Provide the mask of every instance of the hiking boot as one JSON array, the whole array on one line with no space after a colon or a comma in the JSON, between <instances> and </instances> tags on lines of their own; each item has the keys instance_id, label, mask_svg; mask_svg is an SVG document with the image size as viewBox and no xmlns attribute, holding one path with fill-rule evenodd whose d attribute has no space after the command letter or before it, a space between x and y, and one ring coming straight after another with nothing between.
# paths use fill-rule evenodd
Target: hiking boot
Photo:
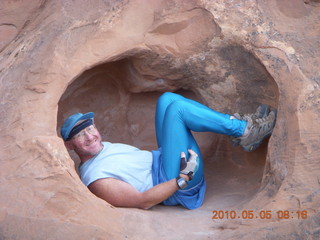
<instances>
[{"instance_id":1,"label":"hiking boot","mask_svg":"<svg viewBox=\"0 0 320 240\"><path fill-rule=\"evenodd\" d=\"M264 139L270 136L272 132L275 125L277 112L276 110L272 110L268 115L267 117L252 119L248 118L247 125L247 127L248 133L244 136L239 137L240 141L240 145L245 151L249 152L253 151L261 144Z\"/></svg>"},{"instance_id":2,"label":"hiking boot","mask_svg":"<svg viewBox=\"0 0 320 240\"><path fill-rule=\"evenodd\" d=\"M270 110L268 105L264 104L262 104L257 108L255 113L247 114L242 114L236 113L232 116L235 118L239 120L249 121L249 119L255 119L267 117ZM233 146L238 146L240 145L240 141L242 141L238 138L240 137L236 138L231 136L230 138L233 144Z\"/></svg>"}]
</instances>

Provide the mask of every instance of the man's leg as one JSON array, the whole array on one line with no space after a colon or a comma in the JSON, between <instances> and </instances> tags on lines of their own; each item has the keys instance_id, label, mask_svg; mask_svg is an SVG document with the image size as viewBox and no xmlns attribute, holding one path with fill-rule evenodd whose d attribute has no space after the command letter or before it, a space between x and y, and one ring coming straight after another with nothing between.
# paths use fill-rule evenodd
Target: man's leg
<instances>
[{"instance_id":1,"label":"man's leg","mask_svg":"<svg viewBox=\"0 0 320 240\"><path fill-rule=\"evenodd\" d=\"M194 186L202 180L203 176L203 163L201 153L199 147L191 133L191 131L204 132L209 131L238 137L243 134L246 126L246 122L238 119L230 119L230 115L219 113L199 103L176 94L170 93L165 93L160 98L157 105L156 120L156 127L158 144L162 149L163 166L169 180L170 179L175 178L180 173L180 153L185 152L188 159L188 154L187 149L191 149L198 153L200 160L200 164L199 169L193 179L189 184L189 188Z\"/></svg>"},{"instance_id":2,"label":"man's leg","mask_svg":"<svg viewBox=\"0 0 320 240\"><path fill-rule=\"evenodd\" d=\"M161 147L162 132L162 128L165 115L168 106L173 102L177 100L181 100L186 101L192 104L196 107L205 109L214 113L218 116L219 116L223 118L230 119L230 115L218 112L198 102L191 99L186 98L178 94L173 93L169 92L166 92L160 96L157 103L156 112L155 122L156 130L157 142L159 147Z\"/></svg>"}]
</instances>

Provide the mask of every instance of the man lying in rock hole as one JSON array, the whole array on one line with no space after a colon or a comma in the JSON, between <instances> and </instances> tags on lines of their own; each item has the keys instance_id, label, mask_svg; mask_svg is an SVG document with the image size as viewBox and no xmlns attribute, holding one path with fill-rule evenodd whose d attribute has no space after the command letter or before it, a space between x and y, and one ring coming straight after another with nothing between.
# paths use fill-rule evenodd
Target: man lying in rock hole
<instances>
[{"instance_id":1,"label":"man lying in rock hole","mask_svg":"<svg viewBox=\"0 0 320 240\"><path fill-rule=\"evenodd\" d=\"M85 114L77 113L70 116L66 119L61 128L61 135L65 142L65 146L70 150L74 150L80 158L81 162L79 169L81 180L94 194L111 204L118 207L134 207L144 209L148 209L160 203L167 205L181 205L188 209L194 209L200 207L204 199L206 184L204 177L203 161L199 147L190 131L203 132L209 131L230 136L235 145L239 145L246 151L253 151L260 145L265 138L271 135L276 119L276 110L270 110L267 105L260 105L255 113L242 115L237 113L232 116L215 111L197 102L174 93L167 92L161 95L157 103L155 120L158 149L154 151L145 151L129 145L117 143L102 142L100 134L94 123L94 113L90 112Z\"/></svg>"}]
</instances>

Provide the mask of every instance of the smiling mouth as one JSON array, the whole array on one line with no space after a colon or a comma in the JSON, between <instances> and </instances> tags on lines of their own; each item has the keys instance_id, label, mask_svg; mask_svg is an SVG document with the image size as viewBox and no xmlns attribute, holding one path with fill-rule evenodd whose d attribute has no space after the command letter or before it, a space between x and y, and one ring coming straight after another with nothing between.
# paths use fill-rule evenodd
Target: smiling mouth
<instances>
[{"instance_id":1,"label":"smiling mouth","mask_svg":"<svg viewBox=\"0 0 320 240\"><path fill-rule=\"evenodd\" d=\"M97 139L95 139L91 141L86 144L86 146L91 146L97 143Z\"/></svg>"}]
</instances>

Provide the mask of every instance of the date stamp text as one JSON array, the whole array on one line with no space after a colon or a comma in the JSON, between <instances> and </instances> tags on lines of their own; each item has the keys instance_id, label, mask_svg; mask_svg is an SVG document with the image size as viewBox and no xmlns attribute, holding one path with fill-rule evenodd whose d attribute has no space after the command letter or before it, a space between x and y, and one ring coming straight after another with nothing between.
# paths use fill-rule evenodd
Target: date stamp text
<instances>
[{"instance_id":1,"label":"date stamp text","mask_svg":"<svg viewBox=\"0 0 320 240\"><path fill-rule=\"evenodd\" d=\"M308 217L308 211L306 210L295 210L297 211L281 210L274 211L268 210L260 210L256 211L252 210L243 210L239 211L231 210L215 210L211 212L213 213L212 218L213 220L232 219L244 219L248 220L253 219L271 219L276 218L280 220L287 219L307 219Z\"/></svg>"}]
</instances>

